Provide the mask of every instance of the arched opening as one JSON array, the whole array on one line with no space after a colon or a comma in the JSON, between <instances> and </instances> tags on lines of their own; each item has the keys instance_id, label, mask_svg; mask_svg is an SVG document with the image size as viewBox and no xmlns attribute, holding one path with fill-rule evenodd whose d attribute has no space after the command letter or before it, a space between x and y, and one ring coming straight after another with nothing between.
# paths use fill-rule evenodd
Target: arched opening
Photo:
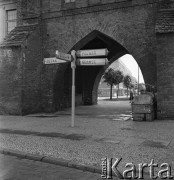
<instances>
[{"instance_id":1,"label":"arched opening","mask_svg":"<svg viewBox=\"0 0 174 180\"><path fill-rule=\"evenodd\" d=\"M109 65L114 61L120 57L124 55L129 53L126 49L113 39L110 37L100 32L95 30L78 42L72 49L75 50L99 49L103 48L107 48L109 52L108 57L107 57L109 61L108 65L104 66L77 66L76 71L76 103L78 104L89 105L93 105L97 103L98 91L98 86L101 78L104 72Z\"/></svg>"},{"instance_id":2,"label":"arched opening","mask_svg":"<svg viewBox=\"0 0 174 180\"><path fill-rule=\"evenodd\" d=\"M127 105L121 109L120 108L120 103L118 108L122 111L118 111L114 105L110 106L99 106L101 105L98 99L98 91L100 82L102 77L104 73L108 67L119 59L124 59L126 56L126 61L130 61L130 58L127 58L131 56L133 58L130 54L127 49L126 49L120 44L112 38L98 31L93 31L74 45L71 50L75 50L102 49L108 49L109 53L107 56L109 63L104 66L81 66L77 65L76 70L76 77L75 81L76 91L76 96L75 98L76 102L76 106L80 105L77 110L82 108L84 110L79 112L78 114L90 111L89 112L90 115L93 110L95 115L97 114L101 114L104 112L110 116L121 113L130 117L131 109L130 103L127 101ZM72 76L72 72L71 65L67 63L67 66L59 66L59 70L63 71L65 73L59 73L59 78L61 78L63 84L59 85L54 88L55 92L58 96L54 98L56 110L63 109L71 106L71 98ZM142 68L142 73L146 74L146 68ZM141 72L139 67L138 69L138 64L136 63L137 67L135 67L137 71ZM145 66L143 61L141 65ZM87 107L83 105L90 105ZM138 61L134 59L135 62ZM107 109L109 108L109 112ZM144 76L147 77L149 76Z\"/></svg>"},{"instance_id":3,"label":"arched opening","mask_svg":"<svg viewBox=\"0 0 174 180\"><path fill-rule=\"evenodd\" d=\"M81 105L78 109L83 109L83 112L90 112L94 111L94 114L102 114L105 110L106 114L113 114L115 117L115 113L121 113L125 115L130 115L131 111L131 107L127 97L126 105L125 109L124 104L120 110L120 104L118 105L120 111L117 111L116 107L113 105L106 106L102 106L98 100L98 92L100 81L104 73L108 67L119 59L123 59L123 57L131 56L131 53L127 52L129 51L112 38L98 31L93 31L74 45L71 50L77 50L100 49L104 49L104 48L108 49L109 53L107 56L109 63L104 66L78 66L77 64L76 71L76 77L75 81L76 91L76 96L75 98L76 102L76 106ZM71 90L72 82L71 65L69 64L64 72L64 76L62 78L65 85L60 87L64 89L62 95L61 93L62 105L64 102L63 108L71 106ZM145 73L145 82L147 78L147 68L142 68L146 66L147 61L141 63L134 59L135 63L137 61L141 65L143 75ZM136 63L137 66L135 70L141 72L139 67L138 69L138 64ZM63 89L57 88L57 91ZM89 105L88 107L84 107L84 105ZM109 112L107 109L109 106ZM95 111L96 108L99 111ZM60 99L59 102L57 101L60 105Z\"/></svg>"},{"instance_id":4,"label":"arched opening","mask_svg":"<svg viewBox=\"0 0 174 180\"><path fill-rule=\"evenodd\" d=\"M95 109L95 106L99 110L97 114L101 114L102 110L106 111L104 107L102 109L98 102L98 89L100 81L104 73L109 66L115 61L125 55L130 55L131 53L114 39L100 32L95 30L76 43L70 50L75 50L102 49L106 49L110 52L107 56L109 63L104 66L81 66L77 65L76 70L76 77L75 81L76 91L76 96L75 98L76 106L81 105L78 109L82 108L85 113L87 108L87 107L83 105L89 105L88 108L90 109L89 114L91 114L91 110ZM72 79L72 75L71 71L72 71L70 63L67 63L67 65L59 65L56 77L54 82L55 85L53 89L54 90L53 94L54 94L53 100L54 110L60 110L71 106L71 95ZM153 83L155 79L153 61L150 61L151 58L147 58L150 56L142 56L135 60L140 66L146 83ZM113 105L113 112L111 107L110 109L110 113L118 112ZM129 111L129 115L131 112L131 107L128 103ZM62 83L56 83L57 78ZM109 114L109 112L105 113Z\"/></svg>"},{"instance_id":5,"label":"arched opening","mask_svg":"<svg viewBox=\"0 0 174 180\"><path fill-rule=\"evenodd\" d=\"M117 59L107 68L105 72L106 72L110 69L114 70L115 72L119 72L118 71L122 73L122 78L121 82L115 85L115 83L111 89L111 85L107 83L105 78L104 77L104 73L99 83L98 92L98 100L104 100L102 99L109 100L107 99L118 100L128 100L130 92L130 89L132 89L134 93L134 96L139 94L142 90L145 91L146 89L143 76L140 68L133 56L129 54L125 54L127 55L124 55L118 59Z\"/></svg>"}]
</instances>

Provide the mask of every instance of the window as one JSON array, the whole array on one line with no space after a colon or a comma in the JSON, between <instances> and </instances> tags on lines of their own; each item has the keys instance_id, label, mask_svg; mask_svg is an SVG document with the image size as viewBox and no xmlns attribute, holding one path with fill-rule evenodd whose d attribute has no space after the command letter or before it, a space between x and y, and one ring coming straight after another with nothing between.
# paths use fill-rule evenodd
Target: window
<instances>
[{"instance_id":1,"label":"window","mask_svg":"<svg viewBox=\"0 0 174 180\"><path fill-rule=\"evenodd\" d=\"M8 10L7 13L7 33L8 33L16 27L17 23L17 10L15 9L13 10Z\"/></svg>"},{"instance_id":2,"label":"window","mask_svg":"<svg viewBox=\"0 0 174 180\"><path fill-rule=\"evenodd\" d=\"M68 3L75 2L75 0L65 0L65 3Z\"/></svg>"}]
</instances>

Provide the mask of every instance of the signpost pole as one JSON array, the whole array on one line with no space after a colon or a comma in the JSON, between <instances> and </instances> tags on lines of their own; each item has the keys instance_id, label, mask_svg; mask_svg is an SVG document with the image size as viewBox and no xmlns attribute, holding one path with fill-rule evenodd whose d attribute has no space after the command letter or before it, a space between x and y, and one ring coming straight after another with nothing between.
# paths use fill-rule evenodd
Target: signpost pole
<instances>
[{"instance_id":1,"label":"signpost pole","mask_svg":"<svg viewBox=\"0 0 174 180\"><path fill-rule=\"evenodd\" d=\"M137 86L138 96L139 94L139 64L138 66L138 88Z\"/></svg>"},{"instance_id":2,"label":"signpost pole","mask_svg":"<svg viewBox=\"0 0 174 180\"><path fill-rule=\"evenodd\" d=\"M72 111L71 114L72 112L71 116L72 114L71 121L71 127L74 127L75 111L75 75L76 61L76 52L77 51L73 50L72 49L71 54L73 58L72 63L71 61L72 75Z\"/></svg>"}]
</instances>

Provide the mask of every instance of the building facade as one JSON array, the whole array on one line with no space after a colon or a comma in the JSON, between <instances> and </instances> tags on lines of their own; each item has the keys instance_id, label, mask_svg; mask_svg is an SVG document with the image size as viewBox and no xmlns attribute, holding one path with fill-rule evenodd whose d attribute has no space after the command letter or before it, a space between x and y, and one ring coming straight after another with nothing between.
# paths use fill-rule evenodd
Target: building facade
<instances>
[{"instance_id":1,"label":"building facade","mask_svg":"<svg viewBox=\"0 0 174 180\"><path fill-rule=\"evenodd\" d=\"M58 50L65 53L70 53L71 50L107 48L109 50L108 59L110 64L116 59L126 54L131 54L140 66L146 84L150 84L157 87L158 98L158 119L168 119L174 117L174 76L173 72L174 62L173 39L174 39L173 12L174 0L15 0L0 0L0 12L4 14L4 18L0 17L3 30L1 30L0 60L1 64L0 71L1 75L0 80L0 114L26 114L36 112L48 112L55 111L70 106L71 96L71 69L70 64L57 64L47 65L43 64L43 58L55 57L55 51ZM97 98L98 86L103 73L108 66L87 67L77 66L76 71L76 104L93 104L97 103Z\"/></svg>"}]
</instances>

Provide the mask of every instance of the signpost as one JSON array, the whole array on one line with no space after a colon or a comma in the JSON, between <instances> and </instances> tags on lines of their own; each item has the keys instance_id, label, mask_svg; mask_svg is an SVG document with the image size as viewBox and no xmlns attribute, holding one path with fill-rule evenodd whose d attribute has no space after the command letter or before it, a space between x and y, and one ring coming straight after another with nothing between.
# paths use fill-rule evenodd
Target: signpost
<instances>
[{"instance_id":1,"label":"signpost","mask_svg":"<svg viewBox=\"0 0 174 180\"><path fill-rule=\"evenodd\" d=\"M109 52L107 49L93 49L89 50L79 50L77 51L73 50L72 49L71 54L66 54L56 50L56 57L50 58L44 58L43 63L46 64L51 64L60 63L71 62L72 74L72 102L71 122L71 127L74 127L75 111L75 74L76 64L80 66L103 66L107 64L108 63L108 59L106 58L93 58L94 57L98 57L107 56ZM77 57L79 57L80 58L76 60ZM89 57L90 57L92 58L88 58Z\"/></svg>"},{"instance_id":2,"label":"signpost","mask_svg":"<svg viewBox=\"0 0 174 180\"><path fill-rule=\"evenodd\" d=\"M71 127L74 127L75 111L75 75L76 63L76 59L75 50L73 50L72 49L71 54L73 58L73 61L71 62L72 74L72 108L71 106L72 110L71 125Z\"/></svg>"},{"instance_id":3,"label":"signpost","mask_svg":"<svg viewBox=\"0 0 174 180\"><path fill-rule=\"evenodd\" d=\"M84 58L85 59L77 59L77 65L82 66L102 66L107 64L108 63L108 59L106 58L96 58L90 59L92 58L88 59Z\"/></svg>"},{"instance_id":4,"label":"signpost","mask_svg":"<svg viewBox=\"0 0 174 180\"><path fill-rule=\"evenodd\" d=\"M44 58L43 63L46 64L52 64L61 63L65 63L68 62L60 59L55 58L57 57L53 57L51 58Z\"/></svg>"}]
</instances>

